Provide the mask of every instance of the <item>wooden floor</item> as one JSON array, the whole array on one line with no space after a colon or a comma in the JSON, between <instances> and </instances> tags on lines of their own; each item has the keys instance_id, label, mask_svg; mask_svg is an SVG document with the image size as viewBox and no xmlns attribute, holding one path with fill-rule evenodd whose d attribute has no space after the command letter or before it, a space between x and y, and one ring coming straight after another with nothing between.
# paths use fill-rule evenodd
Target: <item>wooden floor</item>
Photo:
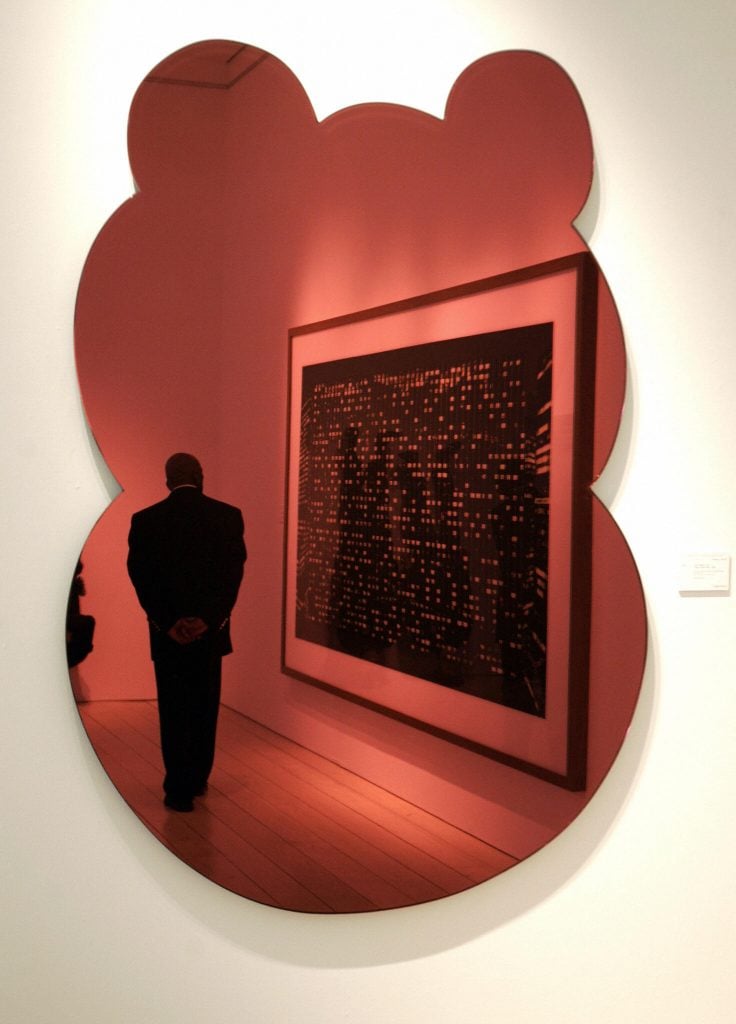
<instances>
[{"instance_id":1,"label":"wooden floor","mask_svg":"<svg viewBox=\"0 0 736 1024\"><path fill-rule=\"evenodd\" d=\"M194 813L176 813L163 808L161 784L162 775L156 701L102 701L80 704L80 714L98 756L122 796L148 828L183 861L223 887L264 904L305 912L356 912L391 908L425 902L464 890L499 873L516 863L514 858L229 709L221 708L216 761L207 795L196 800Z\"/></svg>"}]
</instances>

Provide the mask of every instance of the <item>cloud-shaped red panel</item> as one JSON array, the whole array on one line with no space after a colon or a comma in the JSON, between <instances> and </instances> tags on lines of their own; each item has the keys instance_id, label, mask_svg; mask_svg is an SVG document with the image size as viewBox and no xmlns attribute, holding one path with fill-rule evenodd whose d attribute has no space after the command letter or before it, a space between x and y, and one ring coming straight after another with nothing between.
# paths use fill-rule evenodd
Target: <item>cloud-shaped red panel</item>
<instances>
[{"instance_id":1,"label":"cloud-shaped red panel","mask_svg":"<svg viewBox=\"0 0 736 1024\"><path fill-rule=\"evenodd\" d=\"M207 489L244 508L251 558L233 629L234 649L224 695L229 705L389 786L390 772L365 746L346 743L351 730L400 750L410 727L391 724L391 737L345 702L337 729L333 701L286 678L280 671L283 534L289 329L581 252L586 248L572 223L587 199L594 166L590 131L579 94L559 65L537 53L515 52L490 55L465 70L451 91L444 120L392 104L366 105L343 110L318 124L300 83L280 61L251 47L216 41L196 45L164 61L141 86L132 105L129 132L131 166L139 191L110 218L93 246L81 280L76 317L76 353L84 406L102 453L124 490L91 533L84 555L89 607L99 620L95 651L82 668L84 694L95 698L151 697L152 679L141 615L124 573L126 535L131 512L162 497L162 462L172 450L195 450L205 467ZM570 794L460 750L446 753L432 811L442 814L458 786L471 793L463 826L487 837L496 786L505 786L493 833L523 856L565 826L595 791L622 742L638 696L646 639L642 591L627 545L607 511L594 502L588 785L582 794ZM625 355L618 318L608 288L600 282L595 394L593 479L602 471L616 436L624 395ZM433 740L410 740L418 780ZM406 797L418 800L419 785L406 770ZM510 818L536 823L527 837Z\"/></svg>"}]
</instances>

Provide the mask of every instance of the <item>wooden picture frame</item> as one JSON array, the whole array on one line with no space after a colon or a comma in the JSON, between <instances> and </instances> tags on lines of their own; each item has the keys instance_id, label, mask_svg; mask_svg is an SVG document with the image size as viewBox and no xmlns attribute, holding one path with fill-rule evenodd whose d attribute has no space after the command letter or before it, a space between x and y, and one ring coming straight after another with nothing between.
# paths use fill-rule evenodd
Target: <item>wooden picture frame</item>
<instances>
[{"instance_id":1,"label":"wooden picture frame","mask_svg":"<svg viewBox=\"0 0 736 1024\"><path fill-rule=\"evenodd\" d=\"M282 667L287 674L570 790L585 789L586 772L591 579L591 498L598 270L590 253L578 254L292 329L289 335L289 391Z\"/></svg>"}]
</instances>

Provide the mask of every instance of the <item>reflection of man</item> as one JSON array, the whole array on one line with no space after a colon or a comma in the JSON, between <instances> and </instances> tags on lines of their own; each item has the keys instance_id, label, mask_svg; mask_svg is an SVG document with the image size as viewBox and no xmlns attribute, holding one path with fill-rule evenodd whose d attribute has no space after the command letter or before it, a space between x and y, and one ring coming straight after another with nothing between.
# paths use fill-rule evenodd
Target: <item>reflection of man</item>
<instances>
[{"instance_id":1,"label":"reflection of man","mask_svg":"<svg viewBox=\"0 0 736 1024\"><path fill-rule=\"evenodd\" d=\"M92 652L95 626L95 620L92 616L83 614L81 610L80 599L86 592L85 584L82 575L83 564L80 558L77 564L73 581L71 585L67 608L66 627L66 639L67 661L69 668L76 667Z\"/></svg>"},{"instance_id":2,"label":"reflection of man","mask_svg":"<svg viewBox=\"0 0 736 1024\"><path fill-rule=\"evenodd\" d=\"M170 456L165 467L168 498L133 515L129 537L128 572L149 623L151 651L156 677L164 769L165 806L182 812L193 809L193 797L205 792L214 757L216 724L219 706L222 656L231 652L229 621L241 581L246 554L241 510L202 494L203 473L199 463L192 455L181 453Z\"/></svg>"}]
</instances>

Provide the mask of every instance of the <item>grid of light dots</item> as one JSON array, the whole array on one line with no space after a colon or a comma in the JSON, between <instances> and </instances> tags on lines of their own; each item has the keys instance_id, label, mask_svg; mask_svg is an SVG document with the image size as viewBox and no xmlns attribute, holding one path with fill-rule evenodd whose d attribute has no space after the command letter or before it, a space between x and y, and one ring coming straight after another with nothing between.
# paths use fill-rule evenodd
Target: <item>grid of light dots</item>
<instances>
[{"instance_id":1,"label":"grid of light dots","mask_svg":"<svg viewBox=\"0 0 736 1024\"><path fill-rule=\"evenodd\" d=\"M361 491L355 498L357 515L369 529L353 533L350 558L358 581L375 590L377 529L370 530L370 519L382 508L389 521L391 553L396 563L381 604L394 609L404 643L429 651L453 625L467 626L472 658L494 673L503 672L503 644L521 650L529 645L529 630L541 658L545 649L546 539L549 488L551 358L547 355L536 368L531 409L522 357L467 361L448 368L426 368L388 374L380 372L334 383L316 383L302 410L297 598L298 615L329 627L335 615L330 590L338 552L353 524L346 522L341 490L345 484L341 443L346 427L357 432L356 455L364 469ZM449 558L461 563L462 590L448 606L439 600L438 572ZM404 453L405 469L398 473L394 457L390 473L375 472L377 438L390 435L393 455ZM420 609L409 582L419 564L424 571L424 594ZM357 606L353 625L359 633L371 628ZM375 638L388 643L396 639L396 629L385 619L384 634Z\"/></svg>"}]
</instances>

